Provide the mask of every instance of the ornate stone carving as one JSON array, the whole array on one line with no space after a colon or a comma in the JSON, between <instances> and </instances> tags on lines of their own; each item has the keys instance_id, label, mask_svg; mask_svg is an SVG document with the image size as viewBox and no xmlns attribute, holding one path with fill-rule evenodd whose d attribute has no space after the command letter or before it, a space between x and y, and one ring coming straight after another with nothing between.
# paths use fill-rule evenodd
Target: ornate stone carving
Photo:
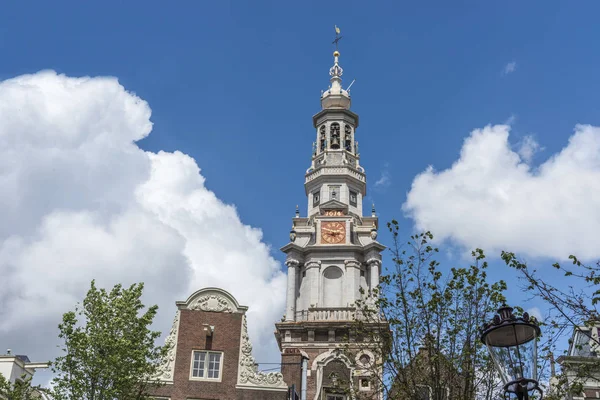
<instances>
[{"instance_id":1,"label":"ornate stone carving","mask_svg":"<svg viewBox=\"0 0 600 400\"><path fill-rule=\"evenodd\" d=\"M321 260L313 260L305 263L305 267L306 269L311 268L320 268L321 266Z\"/></svg>"},{"instance_id":2,"label":"ornate stone carving","mask_svg":"<svg viewBox=\"0 0 600 400\"><path fill-rule=\"evenodd\" d=\"M375 241L377 239L378 233L376 229L374 228L372 229L371 229L370 233L371 239Z\"/></svg>"},{"instance_id":3,"label":"ornate stone carving","mask_svg":"<svg viewBox=\"0 0 600 400\"><path fill-rule=\"evenodd\" d=\"M172 381L173 379L176 351L178 334L178 330L180 317L180 311L178 310L175 317L169 334L165 340L165 343L169 348L168 352L161 365L158 370L157 374L153 378L164 381Z\"/></svg>"},{"instance_id":4,"label":"ornate stone carving","mask_svg":"<svg viewBox=\"0 0 600 400\"><path fill-rule=\"evenodd\" d=\"M297 267L300 263L301 262L297 259L293 258L287 258L285 262L286 266L291 267Z\"/></svg>"},{"instance_id":5,"label":"ornate stone carving","mask_svg":"<svg viewBox=\"0 0 600 400\"><path fill-rule=\"evenodd\" d=\"M344 263L347 268L350 267L360 268L360 264L358 261L354 260L345 260Z\"/></svg>"},{"instance_id":6,"label":"ornate stone carving","mask_svg":"<svg viewBox=\"0 0 600 400\"><path fill-rule=\"evenodd\" d=\"M277 388L281 388L287 390L287 385L283 380L283 375L279 372L265 373L257 370L255 359L252 355L252 348L247 329L246 315L244 315L242 322L242 327L241 342L239 364L238 380L237 384L243 386Z\"/></svg>"},{"instance_id":7,"label":"ornate stone carving","mask_svg":"<svg viewBox=\"0 0 600 400\"><path fill-rule=\"evenodd\" d=\"M216 294L208 294L198 298L189 308L193 310L198 310L212 312L224 312L231 313L235 311L235 307L231 304L229 300L223 296Z\"/></svg>"},{"instance_id":8,"label":"ornate stone carving","mask_svg":"<svg viewBox=\"0 0 600 400\"><path fill-rule=\"evenodd\" d=\"M381 260L378 258L373 257L368 259L367 258L366 264L369 266L374 263L378 265L376 266L381 266Z\"/></svg>"}]
</instances>

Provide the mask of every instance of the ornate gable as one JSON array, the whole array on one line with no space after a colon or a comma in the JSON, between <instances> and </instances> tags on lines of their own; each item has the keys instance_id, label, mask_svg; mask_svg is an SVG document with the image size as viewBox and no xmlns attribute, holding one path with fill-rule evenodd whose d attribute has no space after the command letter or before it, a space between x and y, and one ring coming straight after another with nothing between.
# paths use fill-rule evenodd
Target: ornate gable
<instances>
[{"instance_id":1,"label":"ornate gable","mask_svg":"<svg viewBox=\"0 0 600 400\"><path fill-rule=\"evenodd\" d=\"M177 307L181 309L198 310L210 312L239 313L245 313L249 307L239 305L236 299L228 292L222 289L210 287L198 290L194 293L185 301L180 301L176 302Z\"/></svg>"}]
</instances>

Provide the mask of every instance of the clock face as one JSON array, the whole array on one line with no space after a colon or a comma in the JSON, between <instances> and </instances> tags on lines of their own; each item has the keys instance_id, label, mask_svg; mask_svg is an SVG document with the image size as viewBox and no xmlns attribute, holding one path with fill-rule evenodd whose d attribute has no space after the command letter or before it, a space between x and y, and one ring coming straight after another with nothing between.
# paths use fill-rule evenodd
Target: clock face
<instances>
[{"instance_id":1,"label":"clock face","mask_svg":"<svg viewBox=\"0 0 600 400\"><path fill-rule=\"evenodd\" d=\"M346 228L345 223L341 222L333 221L327 222L321 222L321 242L331 244L337 244L345 242L346 234Z\"/></svg>"}]
</instances>

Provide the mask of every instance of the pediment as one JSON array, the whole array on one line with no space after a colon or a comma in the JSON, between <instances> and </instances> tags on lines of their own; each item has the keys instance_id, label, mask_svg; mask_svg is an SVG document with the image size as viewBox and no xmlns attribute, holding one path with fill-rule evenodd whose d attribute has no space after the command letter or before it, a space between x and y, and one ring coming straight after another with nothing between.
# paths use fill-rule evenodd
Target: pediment
<instances>
[{"instance_id":1,"label":"pediment","mask_svg":"<svg viewBox=\"0 0 600 400\"><path fill-rule=\"evenodd\" d=\"M241 306L233 296L224 289L210 287L201 289L192 294L186 301L181 301L175 302L179 309L184 309L205 311L212 312L237 313L243 313L247 310L247 306Z\"/></svg>"},{"instance_id":2,"label":"pediment","mask_svg":"<svg viewBox=\"0 0 600 400\"><path fill-rule=\"evenodd\" d=\"M345 204L337 200L330 200L324 203L319 206L320 214L323 215L335 216L348 215L348 205Z\"/></svg>"}]
</instances>

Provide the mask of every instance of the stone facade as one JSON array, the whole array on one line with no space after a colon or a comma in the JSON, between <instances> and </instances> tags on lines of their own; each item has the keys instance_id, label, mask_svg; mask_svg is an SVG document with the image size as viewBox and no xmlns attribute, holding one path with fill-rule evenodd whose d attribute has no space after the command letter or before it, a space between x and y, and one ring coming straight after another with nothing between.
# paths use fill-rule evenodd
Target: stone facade
<instances>
[{"instance_id":1,"label":"stone facade","mask_svg":"<svg viewBox=\"0 0 600 400\"><path fill-rule=\"evenodd\" d=\"M349 93L341 87L342 69L339 64L339 52L334 54L334 66L330 69L331 85L321 96L322 110L313 117L313 125L316 131L311 164L305 175L305 190L308 200L306 217L297 216L293 219L289 243L281 249L285 254L288 274L286 311L284 321L276 324L276 337L284 360L299 353L308 360L307 390L303 398L310 400L347 400L361 398L380 398L371 382L375 381L366 370L361 368L355 357L346 355L369 347L364 343L358 343L356 338L350 338L356 315L356 303L364 294L378 287L381 268L381 251L385 248L377 240L378 219L373 208L371 215L363 215L363 200L367 193L366 174L360 163L360 155L356 139L359 117L349 109L351 102ZM298 379L290 370L282 369L285 381L295 383ZM387 326L384 321L376 321L377 329ZM376 361L372 353L369 359Z\"/></svg>"},{"instance_id":2,"label":"stone facade","mask_svg":"<svg viewBox=\"0 0 600 400\"><path fill-rule=\"evenodd\" d=\"M167 341L171 346L171 350L161 369L159 379L166 384L153 393L157 399L183 400L192 399L248 400L253 399L286 400L288 387L281 373L264 373L257 371L247 330L246 314L247 308L239 305L233 296L223 290L215 288L207 288L198 291L190 296L186 301L176 302L178 309ZM194 352L219 355L218 372L218 376L209 378L207 374L206 360L203 365L203 377L193 376L194 362Z\"/></svg>"},{"instance_id":3,"label":"stone facade","mask_svg":"<svg viewBox=\"0 0 600 400\"><path fill-rule=\"evenodd\" d=\"M26 379L32 379L36 369L45 369L49 367L49 362L31 362L27 355L13 355L9 349L6 354L0 356L0 373L9 383L14 384L17 380Z\"/></svg>"},{"instance_id":4,"label":"stone facade","mask_svg":"<svg viewBox=\"0 0 600 400\"><path fill-rule=\"evenodd\" d=\"M557 359L568 382L569 386L580 385L583 389L581 393L567 395L566 400L600 399L600 345L598 345L598 339L600 336L600 322L592 323L588 326L581 326L574 330L570 342L570 346L567 355L561 356ZM551 380L551 385L557 385L557 380L555 376Z\"/></svg>"}]
</instances>

